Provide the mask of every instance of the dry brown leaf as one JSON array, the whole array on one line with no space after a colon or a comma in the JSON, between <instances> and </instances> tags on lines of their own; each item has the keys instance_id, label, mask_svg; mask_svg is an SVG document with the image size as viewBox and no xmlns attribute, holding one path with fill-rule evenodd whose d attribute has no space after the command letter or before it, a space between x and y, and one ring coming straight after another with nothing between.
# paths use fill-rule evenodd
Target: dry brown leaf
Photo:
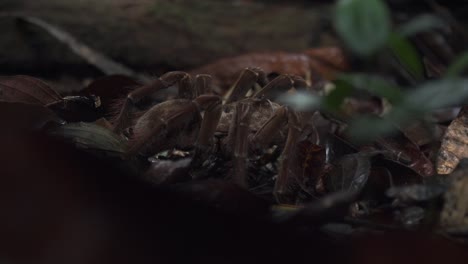
<instances>
[{"instance_id":1,"label":"dry brown leaf","mask_svg":"<svg viewBox=\"0 0 468 264\"><path fill-rule=\"evenodd\" d=\"M447 130L443 138L442 143L437 159L436 165L438 174L449 174L455 169L462 158L468 158L468 107L464 107L460 112L457 118L452 121Z\"/></svg>"},{"instance_id":2,"label":"dry brown leaf","mask_svg":"<svg viewBox=\"0 0 468 264\"><path fill-rule=\"evenodd\" d=\"M247 67L258 67L265 71L266 75L288 74L297 75L306 78L322 78L330 80L334 78L336 73L340 71L344 71L348 69L348 64L342 50L336 47L324 47L322 48L315 48L296 53L286 52L265 52L249 53L234 57L221 59L209 64L190 71L191 74L209 74L213 76L213 84L221 88L222 92L235 82L240 72Z\"/></svg>"}]
</instances>

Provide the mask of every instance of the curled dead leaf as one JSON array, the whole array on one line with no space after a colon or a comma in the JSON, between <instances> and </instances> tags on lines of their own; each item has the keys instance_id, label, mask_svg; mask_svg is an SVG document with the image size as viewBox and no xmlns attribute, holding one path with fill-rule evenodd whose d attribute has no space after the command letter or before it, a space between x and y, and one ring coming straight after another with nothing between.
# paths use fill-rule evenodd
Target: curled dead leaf
<instances>
[{"instance_id":1,"label":"curled dead leaf","mask_svg":"<svg viewBox=\"0 0 468 264\"><path fill-rule=\"evenodd\" d=\"M91 96L71 96L63 97L42 80L29 76L17 75L15 76L0 76L0 101L7 102L14 102L39 105L44 106L54 111L60 117L72 122L83 121L91 121L97 119L95 109L99 107L99 98Z\"/></svg>"},{"instance_id":2,"label":"curled dead leaf","mask_svg":"<svg viewBox=\"0 0 468 264\"><path fill-rule=\"evenodd\" d=\"M18 102L34 104L47 105L62 100L62 97L46 83L36 78L28 76L17 75L15 76L0 76L0 101L13 102Z\"/></svg>"},{"instance_id":3,"label":"curled dead leaf","mask_svg":"<svg viewBox=\"0 0 468 264\"><path fill-rule=\"evenodd\" d=\"M453 120L447 129L445 134L443 138L441 147L437 157L436 166L438 174L449 174L456 168L462 158L468 158L468 107L463 107L456 119Z\"/></svg>"},{"instance_id":4,"label":"curled dead leaf","mask_svg":"<svg viewBox=\"0 0 468 264\"><path fill-rule=\"evenodd\" d=\"M381 150L383 155L388 159L395 162L407 167L420 175L424 177L430 176L434 174L434 167L433 163L429 160L415 143L414 143L402 133L398 131L395 135L383 138L379 138L376 142L377 148Z\"/></svg>"}]
</instances>

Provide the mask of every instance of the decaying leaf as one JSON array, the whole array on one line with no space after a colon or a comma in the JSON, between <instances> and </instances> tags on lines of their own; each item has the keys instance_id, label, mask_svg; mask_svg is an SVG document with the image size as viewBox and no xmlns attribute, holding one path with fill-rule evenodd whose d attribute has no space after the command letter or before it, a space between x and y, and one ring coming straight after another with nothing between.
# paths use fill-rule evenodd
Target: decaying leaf
<instances>
[{"instance_id":1,"label":"decaying leaf","mask_svg":"<svg viewBox=\"0 0 468 264\"><path fill-rule=\"evenodd\" d=\"M349 69L349 65L346 57L344 53L340 48L334 47L327 47L323 48L314 48L308 49L302 52L309 56L309 67L312 72L311 74L313 78L315 73L321 77L328 80L333 80L340 71L345 71Z\"/></svg>"},{"instance_id":2,"label":"decaying leaf","mask_svg":"<svg viewBox=\"0 0 468 264\"><path fill-rule=\"evenodd\" d=\"M111 131L97 124L80 122L78 123L70 123L54 129L50 131L50 134L61 137L74 143L78 148L92 152L92 153L103 154L104 156L121 157L125 154L126 147L124 142L115 134Z\"/></svg>"},{"instance_id":3,"label":"decaying leaf","mask_svg":"<svg viewBox=\"0 0 468 264\"><path fill-rule=\"evenodd\" d=\"M409 168L420 175L424 177L430 176L434 174L434 168L433 164L424 154L417 145L407 138L403 133L400 132L395 135L383 138L379 138L375 143L378 149L382 150L383 155L388 159L398 163Z\"/></svg>"},{"instance_id":4,"label":"decaying leaf","mask_svg":"<svg viewBox=\"0 0 468 264\"><path fill-rule=\"evenodd\" d=\"M360 152L360 153L351 154L343 156L334 166L330 173L328 175L326 179L326 189L332 192L343 191L348 191L354 193L359 193L363 189L367 182L370 172L371 164L370 159L375 153Z\"/></svg>"},{"instance_id":5,"label":"decaying leaf","mask_svg":"<svg viewBox=\"0 0 468 264\"><path fill-rule=\"evenodd\" d=\"M64 98L47 84L41 80L30 76L17 75L15 76L0 76L0 101L9 102L15 102L40 105L45 106L54 111L60 117L72 122L81 121L92 121L96 119L96 108L99 107L99 98L91 96L68 96Z\"/></svg>"},{"instance_id":6,"label":"decaying leaf","mask_svg":"<svg viewBox=\"0 0 468 264\"><path fill-rule=\"evenodd\" d=\"M442 127L436 124L432 123L416 120L401 128L401 130L405 135L407 137L418 146L422 146L430 143L436 140L440 140L443 136L444 130Z\"/></svg>"},{"instance_id":7,"label":"decaying leaf","mask_svg":"<svg viewBox=\"0 0 468 264\"><path fill-rule=\"evenodd\" d=\"M301 53L275 52L269 52L249 53L235 57L222 59L196 69L189 72L192 74L209 74L213 76L213 84L221 88L222 92L233 84L241 71L247 67L260 67L267 75L274 76L280 74L289 74L296 75L315 80L319 78L323 78L329 80L334 79L337 72L348 70L348 64L346 59L342 50L336 47L327 47L323 48L308 49Z\"/></svg>"},{"instance_id":8,"label":"decaying leaf","mask_svg":"<svg viewBox=\"0 0 468 264\"><path fill-rule=\"evenodd\" d=\"M0 76L0 101L13 102L18 102L34 104L47 105L61 100L62 98L59 94L48 85L42 81L38 79L28 76L17 75L15 76Z\"/></svg>"},{"instance_id":9,"label":"decaying leaf","mask_svg":"<svg viewBox=\"0 0 468 264\"><path fill-rule=\"evenodd\" d=\"M459 162L462 158L468 158L468 107L464 107L460 112L457 118L452 121L447 130L443 138L441 148L438 155L437 160L437 174L450 174L457 166Z\"/></svg>"}]
</instances>

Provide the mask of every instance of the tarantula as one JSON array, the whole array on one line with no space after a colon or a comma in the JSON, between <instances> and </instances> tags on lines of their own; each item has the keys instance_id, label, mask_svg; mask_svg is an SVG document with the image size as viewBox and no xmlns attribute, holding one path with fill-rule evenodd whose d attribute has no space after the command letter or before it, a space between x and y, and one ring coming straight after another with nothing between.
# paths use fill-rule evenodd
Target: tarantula
<instances>
[{"instance_id":1,"label":"tarantula","mask_svg":"<svg viewBox=\"0 0 468 264\"><path fill-rule=\"evenodd\" d=\"M194 160L203 160L214 151L215 135L219 143L217 149L233 159L233 181L242 187L247 187L246 166L246 161L250 152L259 152L273 144L277 145L282 148L280 170L275 186L274 194L278 198L288 193L289 171L290 158L303 128L300 121L300 114L290 109L286 106L282 106L268 99L274 92L290 90L290 88L305 89L308 85L302 77L287 75L280 75L268 83L263 72L257 68L245 68L233 86L232 91L223 104L220 96L210 94L211 77L207 75L197 75L194 82L188 73L177 71L166 73L151 83L135 90L128 95L119 113L114 120L114 131L120 133L126 128L131 127L133 133L129 142L129 151L131 155L139 153L150 155L176 147L180 148L195 147L195 153ZM168 87L178 84L179 94L177 99L168 100L152 107L139 117L132 121L131 114L136 103L144 97ZM246 98L247 93L256 83L264 87Z\"/></svg>"}]
</instances>

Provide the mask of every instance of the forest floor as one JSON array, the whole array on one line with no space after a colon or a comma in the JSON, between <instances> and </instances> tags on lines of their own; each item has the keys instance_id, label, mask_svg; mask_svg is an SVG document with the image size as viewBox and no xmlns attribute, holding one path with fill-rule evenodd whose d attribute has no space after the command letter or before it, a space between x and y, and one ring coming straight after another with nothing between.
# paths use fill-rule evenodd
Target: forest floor
<instances>
[{"instance_id":1,"label":"forest floor","mask_svg":"<svg viewBox=\"0 0 468 264\"><path fill-rule=\"evenodd\" d=\"M302 6L298 4L281 4L250 1L199 1L135 0L103 1L39 0L35 1L20 0L16 1L4 1L0 5L3 13L16 13L37 17L68 32L84 43L115 60L143 73L159 75L169 70L180 69L185 70L208 63L219 58L241 54L246 52L271 50L300 51L312 46L319 46L332 43L334 38L322 32L321 28L328 27L326 7L316 6ZM3 37L0 41L0 74L28 73L38 77L65 76L95 77L101 74L40 29L29 26L20 25L10 18L1 17Z\"/></svg>"}]
</instances>

